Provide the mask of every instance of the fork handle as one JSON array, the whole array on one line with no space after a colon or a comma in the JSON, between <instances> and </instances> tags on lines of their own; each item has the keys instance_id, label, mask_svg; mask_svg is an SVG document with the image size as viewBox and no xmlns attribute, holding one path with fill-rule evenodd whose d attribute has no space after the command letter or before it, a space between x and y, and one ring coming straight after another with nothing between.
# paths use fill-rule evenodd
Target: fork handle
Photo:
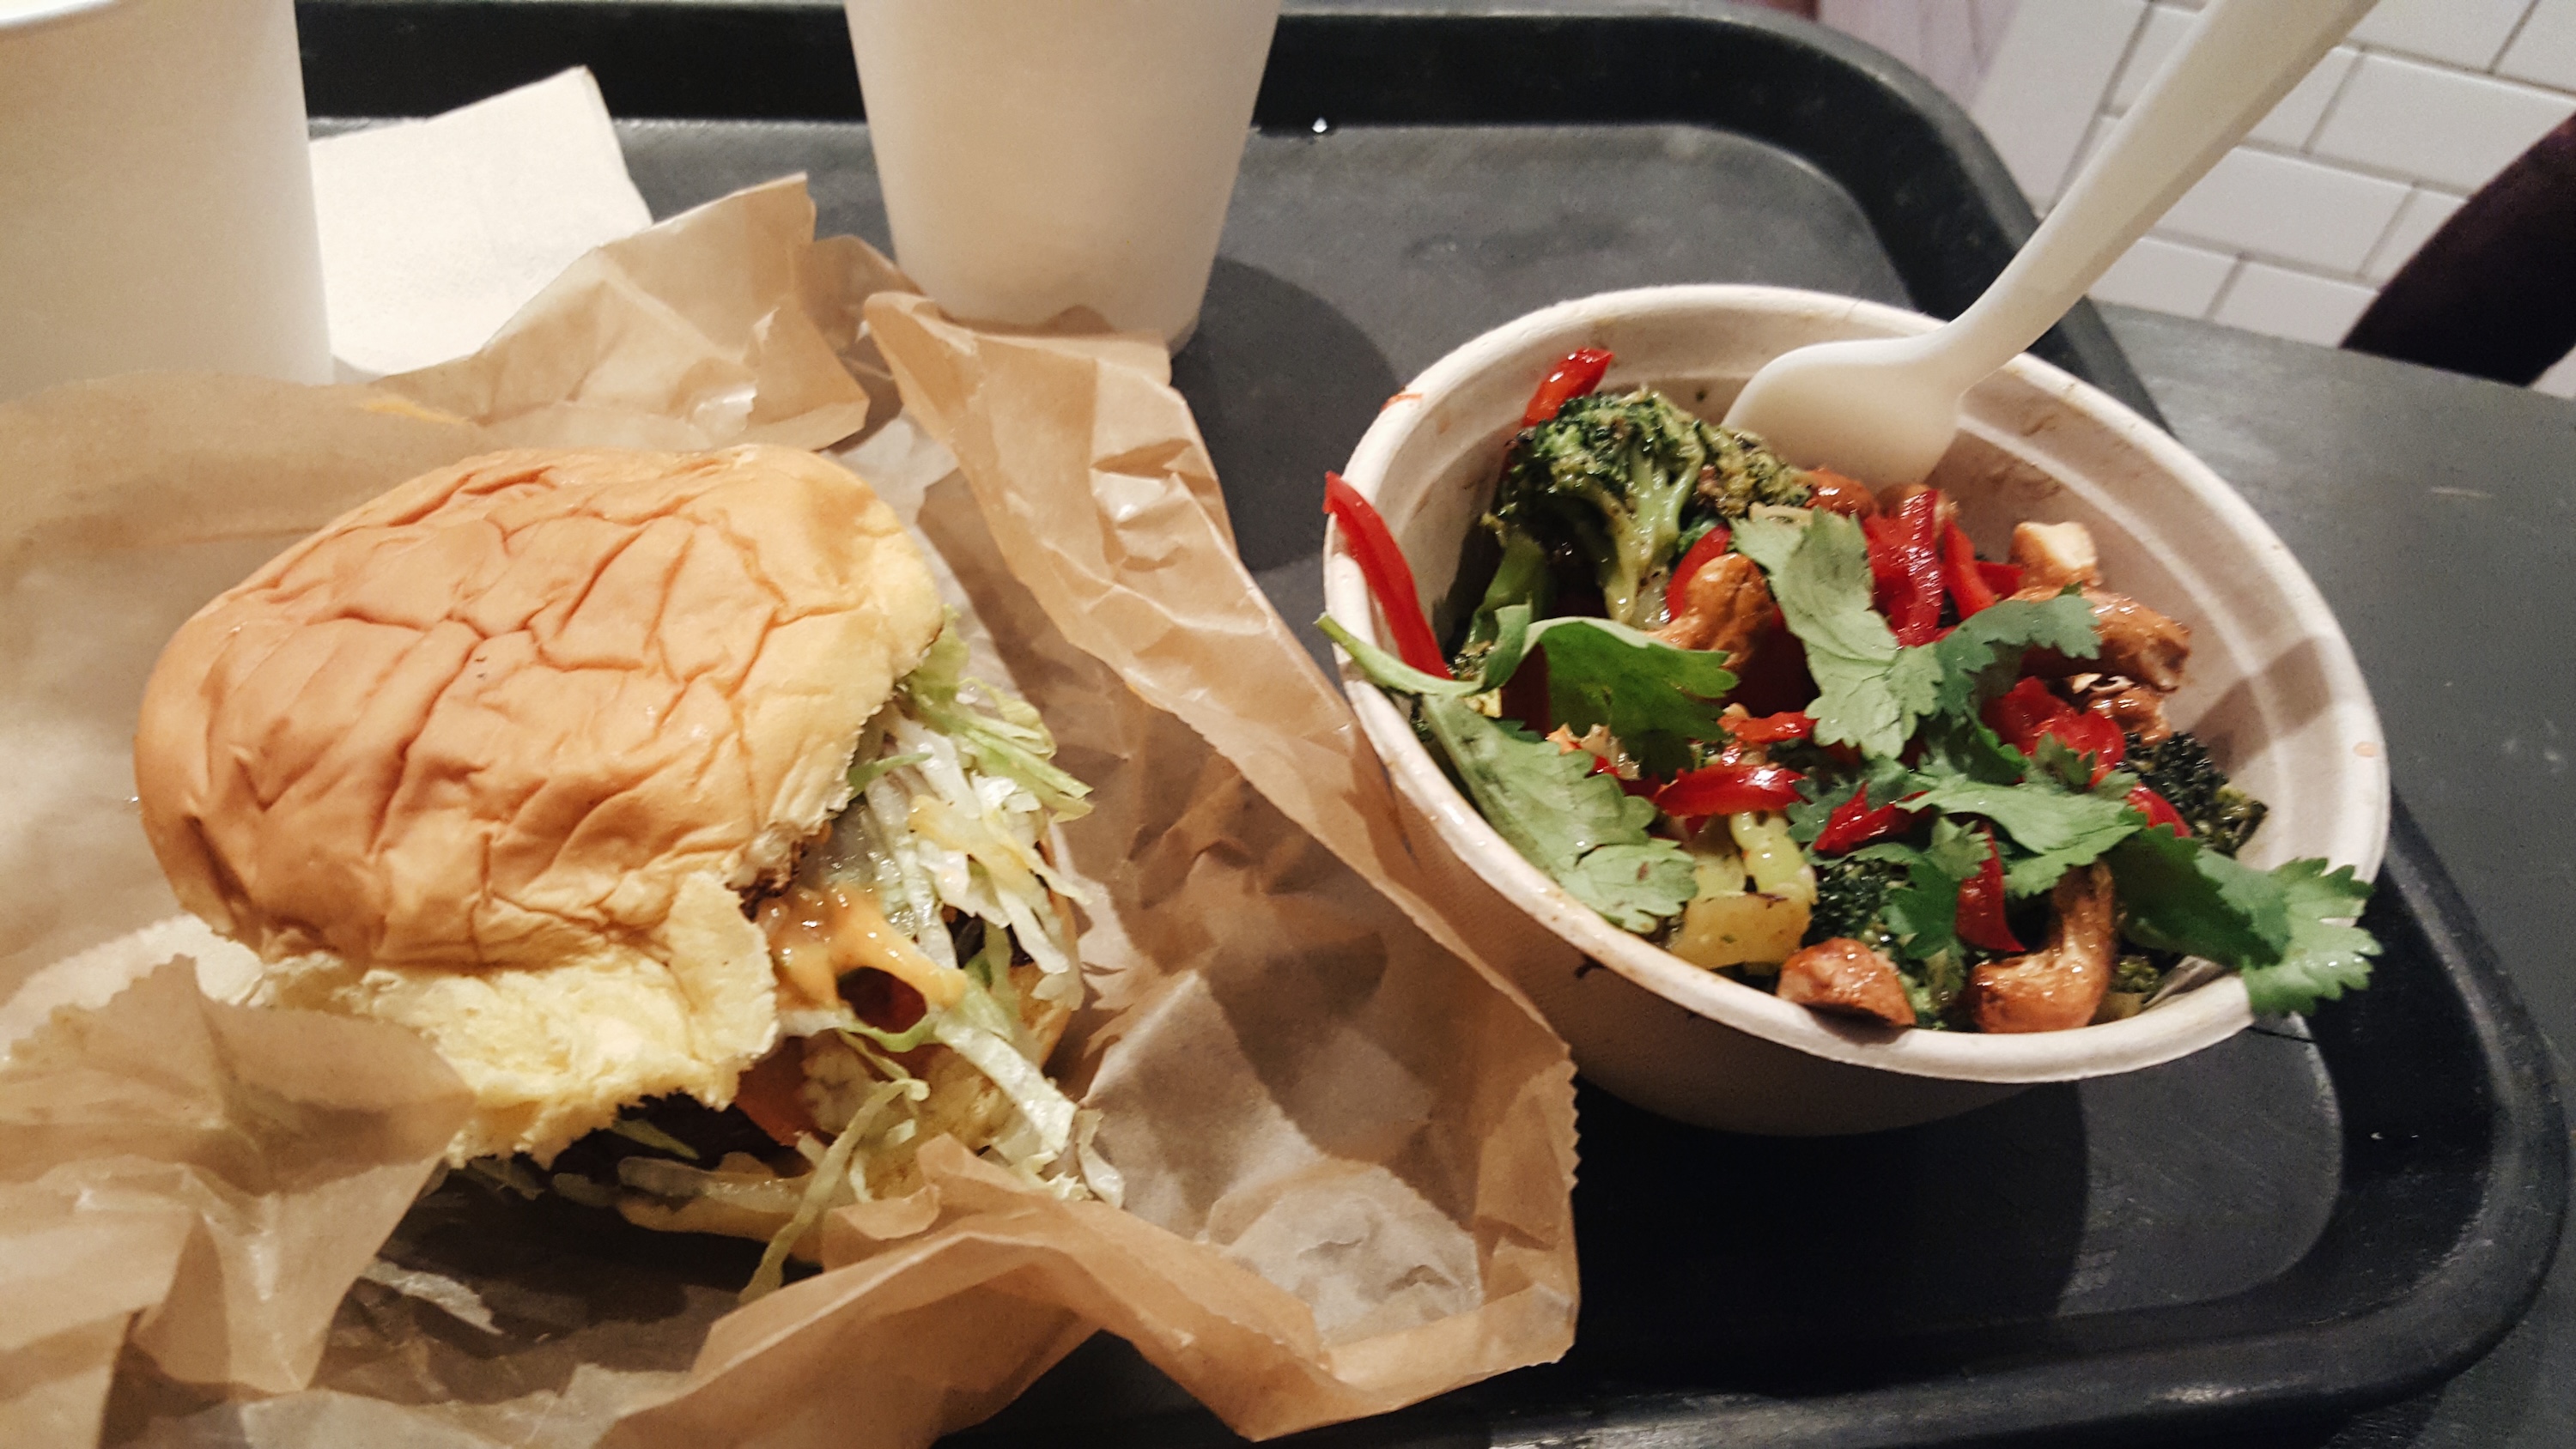
<instances>
[{"instance_id":1,"label":"fork handle","mask_svg":"<svg viewBox=\"0 0 2576 1449\"><path fill-rule=\"evenodd\" d=\"M2027 348L2063 315L2117 258L2293 87L2376 0L2212 0L2181 44L2001 275L1971 307L1933 337L1962 391Z\"/></svg>"}]
</instances>

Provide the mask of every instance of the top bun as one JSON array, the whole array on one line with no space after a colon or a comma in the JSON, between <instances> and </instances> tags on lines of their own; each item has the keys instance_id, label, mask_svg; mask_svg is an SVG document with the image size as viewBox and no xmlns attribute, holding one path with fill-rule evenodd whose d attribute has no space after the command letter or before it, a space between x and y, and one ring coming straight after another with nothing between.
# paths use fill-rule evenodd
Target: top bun
<instances>
[{"instance_id":1,"label":"top bun","mask_svg":"<svg viewBox=\"0 0 2576 1449\"><path fill-rule=\"evenodd\" d=\"M305 982L287 998L403 1020L431 1035L482 1096L485 1115L458 1148L542 1153L636 1096L685 1089L719 1106L777 1029L766 954L735 893L777 876L850 795L845 773L862 728L937 636L943 613L926 565L890 510L846 470L801 451L749 446L712 454L522 451L487 455L415 479L330 524L209 604L175 634L148 682L136 739L136 773L146 834L185 906ZM508 967L570 973L538 981Z\"/></svg>"}]
</instances>

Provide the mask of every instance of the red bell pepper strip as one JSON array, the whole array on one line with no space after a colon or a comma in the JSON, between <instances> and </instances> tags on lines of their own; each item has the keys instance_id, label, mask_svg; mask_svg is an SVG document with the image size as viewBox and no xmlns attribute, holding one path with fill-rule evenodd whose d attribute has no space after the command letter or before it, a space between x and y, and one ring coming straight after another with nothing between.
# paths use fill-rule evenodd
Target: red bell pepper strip
<instances>
[{"instance_id":1,"label":"red bell pepper strip","mask_svg":"<svg viewBox=\"0 0 2576 1449\"><path fill-rule=\"evenodd\" d=\"M1975 563L1975 569L1990 591L2000 599L2016 593L2022 587L2023 571L2018 565L1980 560Z\"/></svg>"},{"instance_id":2,"label":"red bell pepper strip","mask_svg":"<svg viewBox=\"0 0 2576 1449\"><path fill-rule=\"evenodd\" d=\"M1812 738L1815 723L1810 716L1798 711L1789 711L1749 718L1729 724L1729 735L1738 743L1759 745Z\"/></svg>"},{"instance_id":3,"label":"red bell pepper strip","mask_svg":"<svg viewBox=\"0 0 2576 1449\"><path fill-rule=\"evenodd\" d=\"M1729 530L1721 526L1711 529L1686 550L1676 564L1666 588L1665 597L1668 618L1679 618L1685 611L1687 600L1687 586L1699 570L1726 553L1731 537Z\"/></svg>"},{"instance_id":4,"label":"red bell pepper strip","mask_svg":"<svg viewBox=\"0 0 2576 1449\"><path fill-rule=\"evenodd\" d=\"M1625 794L1652 799L1661 787L1650 779L1632 779L1619 775L1608 759L1595 755L1590 773L1594 775L1609 775Z\"/></svg>"},{"instance_id":5,"label":"red bell pepper strip","mask_svg":"<svg viewBox=\"0 0 2576 1449\"><path fill-rule=\"evenodd\" d=\"M1905 498L1894 511L1864 523L1879 606L1900 644L1917 647L1937 638L1944 587L1938 525L1939 491L1925 490Z\"/></svg>"},{"instance_id":6,"label":"red bell pepper strip","mask_svg":"<svg viewBox=\"0 0 2576 1449\"><path fill-rule=\"evenodd\" d=\"M1674 817L1684 819L1784 808L1802 799L1796 787L1804 777L1798 772L1779 765L1720 764L1706 766L1677 776L1653 796L1657 808Z\"/></svg>"},{"instance_id":7,"label":"red bell pepper strip","mask_svg":"<svg viewBox=\"0 0 2576 1449\"><path fill-rule=\"evenodd\" d=\"M1614 353L1598 348L1580 348L1569 354L1542 380L1527 406L1522 421L1523 427L1535 427L1550 421L1567 401L1595 391L1614 358Z\"/></svg>"},{"instance_id":8,"label":"red bell pepper strip","mask_svg":"<svg viewBox=\"0 0 2576 1449\"><path fill-rule=\"evenodd\" d=\"M1452 677L1421 606L1413 573L1384 521L1371 504L1336 472L1327 472L1324 511L1348 533L1350 549L1375 600L1387 621L1400 657L1411 667L1447 680Z\"/></svg>"},{"instance_id":9,"label":"red bell pepper strip","mask_svg":"<svg viewBox=\"0 0 2576 1449\"><path fill-rule=\"evenodd\" d=\"M1962 882L1957 895L1956 934L1962 939L1987 950L2018 953L2025 949L2009 930L2004 911L2006 895L1999 851L1990 831L1983 831L1987 852L1977 874Z\"/></svg>"},{"instance_id":10,"label":"red bell pepper strip","mask_svg":"<svg viewBox=\"0 0 2576 1449\"><path fill-rule=\"evenodd\" d=\"M1971 543L1954 522L1943 527L1941 542L1944 584L1962 619L1970 617L1997 601L1997 595L1981 574Z\"/></svg>"},{"instance_id":11,"label":"red bell pepper strip","mask_svg":"<svg viewBox=\"0 0 2576 1449\"><path fill-rule=\"evenodd\" d=\"M1852 798L1833 809L1812 848L1822 854L1839 855L1886 836L1899 833L1910 826L1917 813L1893 804L1873 808L1869 806L1865 784Z\"/></svg>"},{"instance_id":12,"label":"red bell pepper strip","mask_svg":"<svg viewBox=\"0 0 2576 1449\"><path fill-rule=\"evenodd\" d=\"M2191 833L2188 825L2169 802L2157 792L2141 784L2129 791L2126 797L2126 803L2145 817L2149 828L2169 826L2178 837L2188 837Z\"/></svg>"},{"instance_id":13,"label":"red bell pepper strip","mask_svg":"<svg viewBox=\"0 0 2576 1449\"><path fill-rule=\"evenodd\" d=\"M2126 737L2117 724L2101 716L2079 711L2058 698L2038 678L2026 678L1985 706L1984 720L2008 744L2035 758L2040 738L2053 735L2075 753L2092 757L2092 783L2097 784L2125 758Z\"/></svg>"},{"instance_id":14,"label":"red bell pepper strip","mask_svg":"<svg viewBox=\"0 0 2576 1449\"><path fill-rule=\"evenodd\" d=\"M1984 720L2004 741L2027 754L2046 725L2060 714L2071 712L2071 708L2049 691L2044 681L2034 678L2023 678L2005 693L1989 701L1982 711Z\"/></svg>"}]
</instances>

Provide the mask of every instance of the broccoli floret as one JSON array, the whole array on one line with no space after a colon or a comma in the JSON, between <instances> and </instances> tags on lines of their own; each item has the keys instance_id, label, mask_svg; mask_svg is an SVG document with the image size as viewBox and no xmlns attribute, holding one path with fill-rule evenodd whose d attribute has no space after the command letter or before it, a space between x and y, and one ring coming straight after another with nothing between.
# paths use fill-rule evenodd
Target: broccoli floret
<instances>
[{"instance_id":1,"label":"broccoli floret","mask_svg":"<svg viewBox=\"0 0 2576 1449\"><path fill-rule=\"evenodd\" d=\"M2132 952L2121 956L2116 964L2109 990L2118 993L2143 995L2152 994L2160 984L2164 973L2147 955Z\"/></svg>"},{"instance_id":2,"label":"broccoli floret","mask_svg":"<svg viewBox=\"0 0 2576 1449\"><path fill-rule=\"evenodd\" d=\"M1897 943L1882 919L1890 889L1906 879L1906 868L1899 862L1845 857L1809 857L1817 880L1817 898L1811 909L1807 944L1840 937L1856 940L1894 959L1898 957Z\"/></svg>"},{"instance_id":3,"label":"broccoli floret","mask_svg":"<svg viewBox=\"0 0 2576 1449\"><path fill-rule=\"evenodd\" d=\"M1712 442L1713 464L1700 475L1696 491L1727 522L1743 519L1754 505L1800 506L1808 502L1813 491L1805 473L1778 456L1758 437L1721 426L1703 425Z\"/></svg>"},{"instance_id":4,"label":"broccoli floret","mask_svg":"<svg viewBox=\"0 0 2576 1449\"><path fill-rule=\"evenodd\" d=\"M1567 401L1550 421L1522 431L1508 453L1494 513L1506 531L1522 531L1550 544L1569 541L1592 563L1610 618L1635 628L1662 623L1662 587L1678 554L1685 511L1739 518L1755 503L1803 503L1810 492L1803 476L1751 438L1696 419L1650 388L1623 394L1599 392Z\"/></svg>"},{"instance_id":5,"label":"broccoli floret","mask_svg":"<svg viewBox=\"0 0 2576 1449\"><path fill-rule=\"evenodd\" d=\"M2132 735L2124 767L2138 774L2141 782L2171 804L2197 838L2224 855L2234 856L2264 820L2268 807L2232 784L2212 759L2206 747L2188 732L2177 732L2156 745L2142 745Z\"/></svg>"}]
</instances>

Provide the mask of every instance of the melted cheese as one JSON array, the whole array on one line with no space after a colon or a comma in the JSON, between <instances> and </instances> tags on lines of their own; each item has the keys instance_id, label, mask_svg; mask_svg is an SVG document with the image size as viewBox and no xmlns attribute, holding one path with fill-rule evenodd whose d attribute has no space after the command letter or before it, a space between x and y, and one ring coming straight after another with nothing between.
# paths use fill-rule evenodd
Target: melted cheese
<instances>
[{"instance_id":1,"label":"melted cheese","mask_svg":"<svg viewBox=\"0 0 2576 1449\"><path fill-rule=\"evenodd\" d=\"M759 922L768 937L783 985L818 1007L838 1004L837 979L845 973L865 967L880 970L913 988L933 1010L953 1006L963 994L966 979L960 969L940 966L885 918L872 894L836 883L819 891L800 885L762 905Z\"/></svg>"}]
</instances>

